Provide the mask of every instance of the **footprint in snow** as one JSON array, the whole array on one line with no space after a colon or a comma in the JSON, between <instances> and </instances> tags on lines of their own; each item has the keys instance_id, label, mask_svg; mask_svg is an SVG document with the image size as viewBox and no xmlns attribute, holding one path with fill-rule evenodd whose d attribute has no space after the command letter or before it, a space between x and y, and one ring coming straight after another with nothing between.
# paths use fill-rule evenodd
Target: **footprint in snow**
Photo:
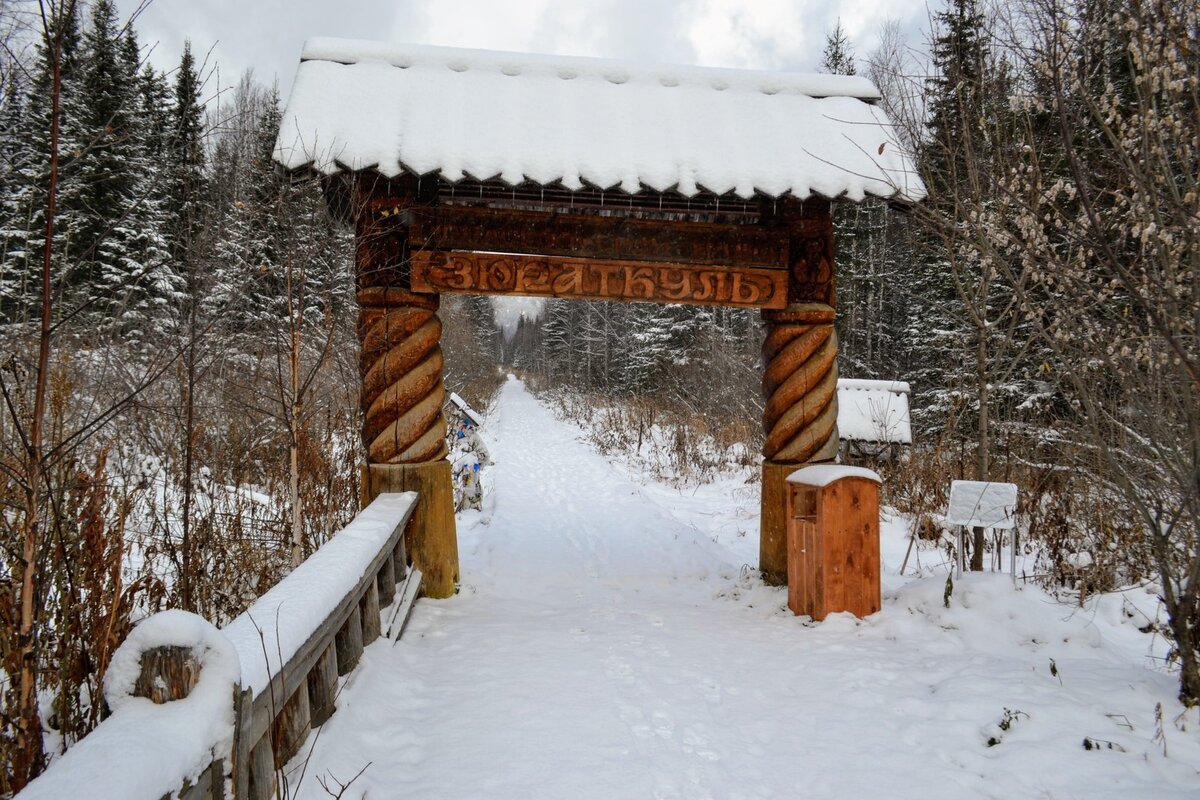
<instances>
[{"instance_id":1,"label":"footprint in snow","mask_svg":"<svg viewBox=\"0 0 1200 800\"><path fill-rule=\"evenodd\" d=\"M682 741L684 751L695 755L705 761L715 762L720 760L720 754L711 748L709 738L704 731L703 725L692 725L685 729Z\"/></svg>"},{"instance_id":2,"label":"footprint in snow","mask_svg":"<svg viewBox=\"0 0 1200 800\"><path fill-rule=\"evenodd\" d=\"M667 712L660 710L653 713L653 720L655 733L660 737L666 739L670 739L674 736L675 725L673 720Z\"/></svg>"}]
</instances>

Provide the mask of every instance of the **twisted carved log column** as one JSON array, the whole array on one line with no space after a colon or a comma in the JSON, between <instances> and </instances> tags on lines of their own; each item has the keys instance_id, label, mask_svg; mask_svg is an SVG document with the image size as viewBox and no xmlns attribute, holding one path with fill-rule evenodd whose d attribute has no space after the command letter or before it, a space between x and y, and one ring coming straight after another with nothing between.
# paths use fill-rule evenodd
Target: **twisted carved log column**
<instances>
[{"instance_id":1,"label":"twisted carved log column","mask_svg":"<svg viewBox=\"0 0 1200 800\"><path fill-rule=\"evenodd\" d=\"M439 294L416 294L409 289L406 230L392 213L379 214L367 205L358 221L358 284L361 392L360 403L363 414L363 442L368 456L362 482L364 506L381 493L417 491L420 499L405 535L407 554L422 573L422 595L438 598L454 595L459 575L451 470L445 444L447 425L442 410L445 394L440 339L443 326L437 316Z\"/></svg>"},{"instance_id":2,"label":"twisted carved log column","mask_svg":"<svg viewBox=\"0 0 1200 800\"><path fill-rule=\"evenodd\" d=\"M443 357L440 345L442 326L437 314L439 295L420 295L399 289L367 288L359 291L359 335L362 346L360 360L362 383L360 401L363 414L363 440L371 463L418 463L446 458L446 423L442 411L445 395L442 377Z\"/></svg>"},{"instance_id":3,"label":"twisted carved log column","mask_svg":"<svg viewBox=\"0 0 1200 800\"><path fill-rule=\"evenodd\" d=\"M838 447L837 414L837 339L834 327L835 312L832 306L820 303L796 303L783 310L764 313L768 328L763 350L766 367L762 384L765 398L764 423L765 432L760 539L760 567L767 582L778 585L787 584L786 477L802 464L834 460Z\"/></svg>"}]
</instances>

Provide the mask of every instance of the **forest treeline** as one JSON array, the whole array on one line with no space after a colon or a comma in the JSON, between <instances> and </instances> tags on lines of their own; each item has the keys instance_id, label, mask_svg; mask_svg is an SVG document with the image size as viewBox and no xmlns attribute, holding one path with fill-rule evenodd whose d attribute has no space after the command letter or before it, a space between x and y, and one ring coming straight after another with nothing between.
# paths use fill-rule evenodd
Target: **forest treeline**
<instances>
[{"instance_id":1,"label":"forest treeline","mask_svg":"<svg viewBox=\"0 0 1200 800\"><path fill-rule=\"evenodd\" d=\"M329 217L319 183L281 175L270 159L281 115L279 95L250 77L221 88L189 49L169 75L147 66L145 47L108 1L0 4L0 186L0 500L0 797L19 788L101 719L100 689L108 659L135 617L169 605L226 621L347 520L358 506L358 411L352 231ZM840 27L829 34L822 69L871 77L930 191L928 202L909 208L878 201L836 204L839 367L843 377L902 379L913 384L914 445L887 469L889 500L928 531L952 478L1008 479L1020 484L1029 545L1042 552L1042 581L1083 594L1143 580L1159 586L1167 613L1161 629L1175 644L1184 702L1200 700L1200 512L1200 284L1200 23L1194 6L1161 1L953 0L934 15L926 65L889 25L877 50L858 60ZM748 310L553 301L507 339L497 333L487 299L444 297L446 383L480 408L499 382L499 368L520 370L537 390L585 399L563 407L621 406L633 432L657 421L699 431L752 456L761 444L761 319ZM979 536L972 549L978 565L987 546Z\"/></svg>"}]
</instances>

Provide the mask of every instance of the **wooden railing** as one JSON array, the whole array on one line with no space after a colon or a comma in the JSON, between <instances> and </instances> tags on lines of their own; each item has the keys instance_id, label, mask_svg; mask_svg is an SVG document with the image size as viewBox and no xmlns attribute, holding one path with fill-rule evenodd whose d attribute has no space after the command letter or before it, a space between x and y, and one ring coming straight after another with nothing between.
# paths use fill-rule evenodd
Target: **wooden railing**
<instances>
[{"instance_id":1,"label":"wooden railing","mask_svg":"<svg viewBox=\"0 0 1200 800\"><path fill-rule=\"evenodd\" d=\"M277 795L283 767L300 751L311 729L322 725L335 710L339 679L357 666L365 646L382 636L398 639L420 588L420 571L406 568L404 533L416 507L416 493L381 495L351 523L219 633L194 616L194 623L209 628L208 643L238 656L233 671L241 677L232 688L233 741L199 742L202 757L174 779L174 788L162 785L162 765L156 765L158 774L139 781L139 759L147 756L129 741L130 731L172 711L172 700L185 700L204 679L204 647L197 644L196 624L173 640L172 625L160 625L166 636L140 637L155 644L131 655L140 661L140 674L129 690L131 696L149 698L157 707L138 700L128 712L121 707L21 793L18 800L70 797L81 783L88 786L87 797L151 800L174 796L186 800L223 800L228 781L237 800L269 800ZM202 718L180 737L202 737ZM190 615L170 611L169 623ZM202 717L214 709L197 708L191 712ZM172 725L164 724L159 735L171 735ZM102 763L103 774L78 774L93 771ZM208 765L195 774L196 763ZM228 706L214 713L229 715Z\"/></svg>"}]
</instances>

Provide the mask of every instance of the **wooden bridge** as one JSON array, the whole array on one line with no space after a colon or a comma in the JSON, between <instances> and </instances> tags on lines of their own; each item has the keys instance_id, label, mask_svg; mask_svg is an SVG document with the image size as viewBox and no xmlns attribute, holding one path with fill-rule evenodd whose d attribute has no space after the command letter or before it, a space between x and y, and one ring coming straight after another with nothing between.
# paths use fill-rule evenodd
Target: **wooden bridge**
<instances>
[{"instance_id":1,"label":"wooden bridge","mask_svg":"<svg viewBox=\"0 0 1200 800\"><path fill-rule=\"evenodd\" d=\"M381 494L351 523L220 632L199 617L171 610L142 622L115 656L106 679L106 699L114 714L19 794L22 800L76 798L216 800L230 796L260 800L281 796L281 770L305 742L311 729L321 726L334 711L339 678L355 669L365 646L382 637L399 639L420 589L421 571L408 568L404 533L414 517L416 494Z\"/></svg>"}]
</instances>

